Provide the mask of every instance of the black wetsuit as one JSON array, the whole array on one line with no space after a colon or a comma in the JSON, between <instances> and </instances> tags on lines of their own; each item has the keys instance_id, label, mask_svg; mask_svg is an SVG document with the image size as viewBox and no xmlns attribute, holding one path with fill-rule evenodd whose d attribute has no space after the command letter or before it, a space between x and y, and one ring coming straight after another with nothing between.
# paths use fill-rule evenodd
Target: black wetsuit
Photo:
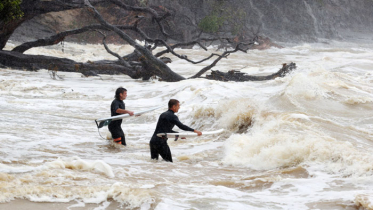
<instances>
[{"instance_id":1,"label":"black wetsuit","mask_svg":"<svg viewBox=\"0 0 373 210\"><path fill-rule=\"evenodd\" d=\"M124 132L123 131L121 127L122 121L122 119L119 120L111 121L109 125L108 126L110 132L111 132L113 140L114 139L121 138L122 145L126 145ZM111 105L111 116L121 115L120 114L115 112L119 108L124 110L125 109L125 105L123 101L122 100L114 99Z\"/></svg>"},{"instance_id":2,"label":"black wetsuit","mask_svg":"<svg viewBox=\"0 0 373 210\"><path fill-rule=\"evenodd\" d=\"M172 110L168 110L160 115L157 124L155 131L151 139L149 144L150 146L151 158L154 159L158 159L159 154L166 161L173 162L171 152L169 147L167 143L167 138L162 138L157 136L158 133L178 133L172 130L172 129L175 125L179 127L181 129L187 131L193 131L195 130L181 123L178 118L174 113Z\"/></svg>"}]
</instances>

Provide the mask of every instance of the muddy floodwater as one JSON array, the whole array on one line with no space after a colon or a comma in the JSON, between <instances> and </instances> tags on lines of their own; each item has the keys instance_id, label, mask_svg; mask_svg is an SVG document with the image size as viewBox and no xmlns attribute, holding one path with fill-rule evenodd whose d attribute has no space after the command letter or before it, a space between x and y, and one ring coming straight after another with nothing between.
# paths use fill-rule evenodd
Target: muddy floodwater
<instances>
[{"instance_id":1,"label":"muddy floodwater","mask_svg":"<svg viewBox=\"0 0 373 210\"><path fill-rule=\"evenodd\" d=\"M222 82L203 79L195 79L170 83L154 80L147 81L135 80L123 75L102 75L94 77L84 77L77 73L56 72L62 79L52 79L47 69L36 72L0 68L0 209L20 209L30 206L34 208L87 209L224 209L357 209L361 206L367 209L373 208L373 45L338 42L326 44L306 44L262 51L254 50L247 53L236 53L223 60L214 69L224 71L235 69L254 75L266 75L278 71L284 63L296 62L297 69L286 77L262 82ZM167 101L172 98L177 99L182 103L177 117L185 124L200 131L225 130L222 134L167 141L171 149L174 163L150 160L149 142L160 114L167 110ZM110 107L115 91L121 85L128 90L126 109L137 112L161 105L165 107L138 117L124 118L122 127L126 135L127 148L114 145L107 139L108 131L106 126L98 132L94 119L110 116ZM29 54L41 54L65 57L85 62L103 59L115 59L100 45L80 45L73 43L65 43L63 52L60 46L33 49L25 52ZM192 76L210 62L193 65L170 56L174 60L169 66L176 72L186 77ZM196 61L216 50L211 47L208 52L195 48L191 50L178 50ZM121 55L131 51L132 47L110 45L111 49ZM9 43L5 49L12 49L18 43Z\"/></svg>"}]
</instances>

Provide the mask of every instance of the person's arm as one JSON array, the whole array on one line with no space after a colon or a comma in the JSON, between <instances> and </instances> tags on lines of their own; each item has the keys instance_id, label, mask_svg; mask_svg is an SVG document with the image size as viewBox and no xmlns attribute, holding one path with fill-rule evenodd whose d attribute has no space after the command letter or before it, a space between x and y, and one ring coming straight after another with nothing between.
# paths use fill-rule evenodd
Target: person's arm
<instances>
[{"instance_id":1,"label":"person's arm","mask_svg":"<svg viewBox=\"0 0 373 210\"><path fill-rule=\"evenodd\" d=\"M175 116L174 121L175 125L179 127L181 129L187 131L192 131L194 132L195 130L185 125L180 122L177 116Z\"/></svg>"},{"instance_id":2,"label":"person's arm","mask_svg":"<svg viewBox=\"0 0 373 210\"><path fill-rule=\"evenodd\" d=\"M116 110L116 113L121 114L130 114L128 115L133 116L134 114L134 112L132 111L126 110L119 108Z\"/></svg>"}]
</instances>

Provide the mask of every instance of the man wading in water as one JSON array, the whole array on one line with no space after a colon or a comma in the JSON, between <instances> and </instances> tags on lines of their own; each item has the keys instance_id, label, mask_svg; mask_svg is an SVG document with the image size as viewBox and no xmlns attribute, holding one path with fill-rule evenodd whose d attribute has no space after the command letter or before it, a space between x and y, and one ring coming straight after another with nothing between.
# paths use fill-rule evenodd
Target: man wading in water
<instances>
[{"instance_id":1,"label":"man wading in water","mask_svg":"<svg viewBox=\"0 0 373 210\"><path fill-rule=\"evenodd\" d=\"M134 113L134 112L127 110L125 110L125 105L123 101L127 96L127 91L124 87L120 87L116 90L115 94L115 98L111 104L111 116L114 116L122 114L128 114L133 117ZM111 132L114 142L121 144L126 146L125 137L124 133L121 127L122 121L122 119L119 120L111 121L109 125L108 126L110 132Z\"/></svg>"},{"instance_id":2,"label":"man wading in water","mask_svg":"<svg viewBox=\"0 0 373 210\"><path fill-rule=\"evenodd\" d=\"M149 143L150 147L151 158L158 160L159 154L166 161L173 162L171 152L169 147L167 143L167 138L158 137L157 134L160 133L178 133L171 129L176 125L181 129L187 131L192 131L198 134L199 136L203 134L199 131L193 129L181 123L178 118L174 113L177 113L180 107L179 101L175 99L171 99L168 103L168 111L161 114L158 120L155 131Z\"/></svg>"}]
</instances>

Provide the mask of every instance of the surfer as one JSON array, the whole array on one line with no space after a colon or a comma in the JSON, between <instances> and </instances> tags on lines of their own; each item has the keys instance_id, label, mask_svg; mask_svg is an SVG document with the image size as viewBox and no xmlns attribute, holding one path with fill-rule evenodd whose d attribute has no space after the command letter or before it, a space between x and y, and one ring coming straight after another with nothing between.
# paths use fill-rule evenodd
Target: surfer
<instances>
[{"instance_id":1,"label":"surfer","mask_svg":"<svg viewBox=\"0 0 373 210\"><path fill-rule=\"evenodd\" d=\"M169 147L167 143L167 138L157 136L158 133L178 133L171 129L176 125L181 129L187 131L192 131L198 134L198 136L202 135L202 132L191 128L181 123L175 113L177 113L180 107L179 101L175 99L170 99L168 103L168 111L161 114L158 120L155 131L150 141L149 145L150 147L151 159L155 159L158 160L159 154L166 161L173 162L171 152Z\"/></svg>"},{"instance_id":2,"label":"surfer","mask_svg":"<svg viewBox=\"0 0 373 210\"><path fill-rule=\"evenodd\" d=\"M125 109L125 105L123 101L124 100L126 99L127 95L127 90L122 87L118 87L115 93L115 99L112 101L111 106L111 116L114 116L122 114L129 114L130 116L134 116L134 112ZM125 137L124 133L121 127L122 121L122 119L119 120L111 121L108 127L114 141L115 142L126 146Z\"/></svg>"}]
</instances>

